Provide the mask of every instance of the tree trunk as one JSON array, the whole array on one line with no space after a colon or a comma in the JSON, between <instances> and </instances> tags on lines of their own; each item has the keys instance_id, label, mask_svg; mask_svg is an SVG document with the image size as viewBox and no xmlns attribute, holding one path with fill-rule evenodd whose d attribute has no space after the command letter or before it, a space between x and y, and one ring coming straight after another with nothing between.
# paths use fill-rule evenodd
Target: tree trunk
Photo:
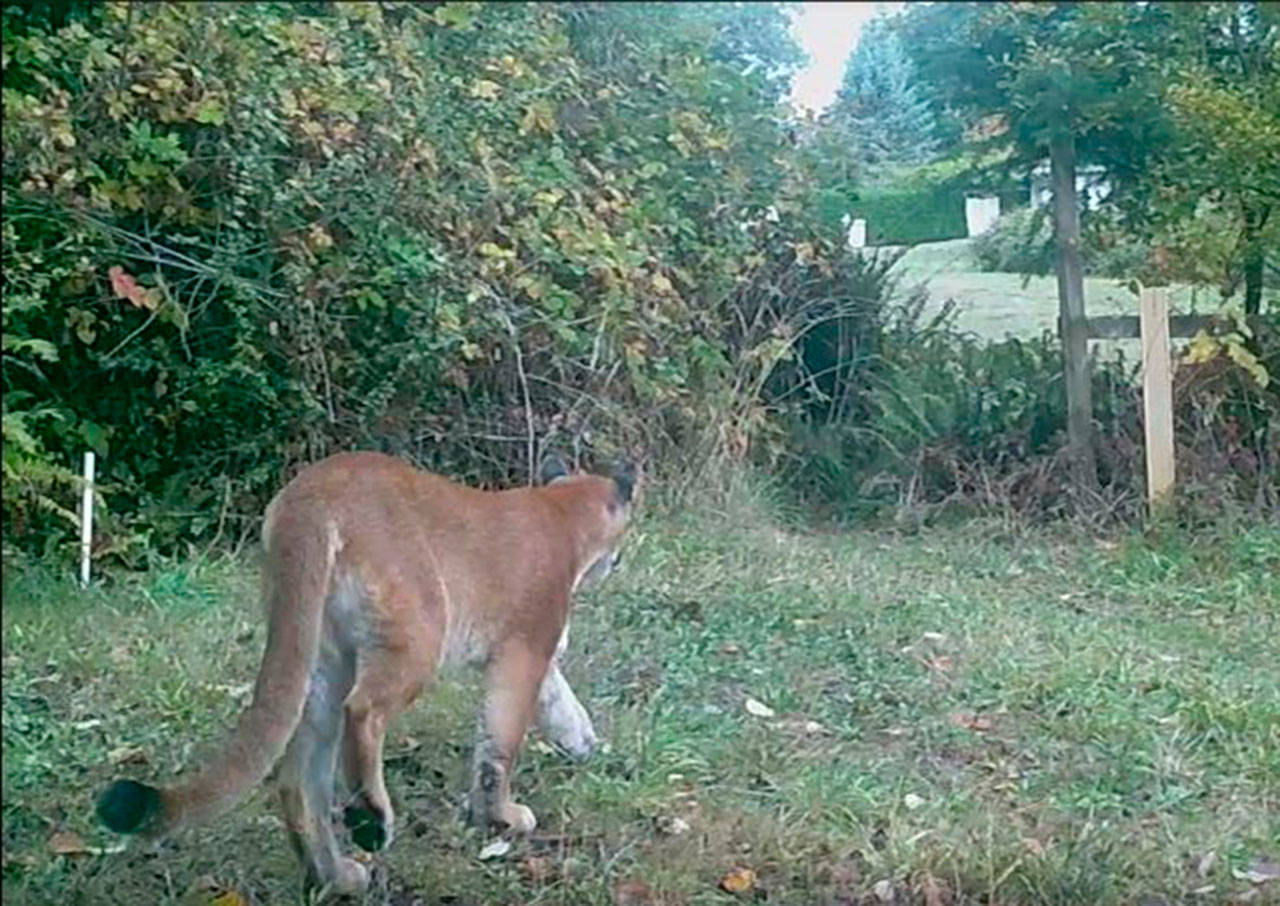
<instances>
[{"instance_id":1,"label":"tree trunk","mask_svg":"<svg viewBox=\"0 0 1280 906\"><path fill-rule=\"evenodd\" d=\"M1260 312L1265 263L1265 250L1258 235L1265 226L1271 212L1270 204L1259 208L1246 204L1244 210L1244 237L1245 241L1243 274L1245 286L1244 308L1246 315L1256 315Z\"/></svg>"},{"instance_id":2,"label":"tree trunk","mask_svg":"<svg viewBox=\"0 0 1280 906\"><path fill-rule=\"evenodd\" d=\"M1051 180L1053 194L1058 291L1060 304L1059 333L1062 342L1064 374L1068 409L1068 452L1073 482L1077 491L1097 489L1096 457L1093 443L1090 363L1087 352L1087 326L1084 301L1080 238L1079 202L1076 187L1076 162L1073 138L1067 133L1053 139L1050 146Z\"/></svg>"}]
</instances>

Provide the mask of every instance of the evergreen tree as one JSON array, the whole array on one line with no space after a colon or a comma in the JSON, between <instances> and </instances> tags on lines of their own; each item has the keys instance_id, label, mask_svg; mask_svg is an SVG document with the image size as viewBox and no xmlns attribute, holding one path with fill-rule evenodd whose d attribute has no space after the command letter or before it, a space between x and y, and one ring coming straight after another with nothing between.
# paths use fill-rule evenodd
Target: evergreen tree
<instances>
[{"instance_id":1,"label":"evergreen tree","mask_svg":"<svg viewBox=\"0 0 1280 906\"><path fill-rule=\"evenodd\" d=\"M938 148L935 117L930 105L917 83L915 68L898 35L886 18L877 18L868 24L847 63L841 87L830 115L834 124L848 135L852 150L865 163L873 165L913 165L927 160Z\"/></svg>"}]
</instances>

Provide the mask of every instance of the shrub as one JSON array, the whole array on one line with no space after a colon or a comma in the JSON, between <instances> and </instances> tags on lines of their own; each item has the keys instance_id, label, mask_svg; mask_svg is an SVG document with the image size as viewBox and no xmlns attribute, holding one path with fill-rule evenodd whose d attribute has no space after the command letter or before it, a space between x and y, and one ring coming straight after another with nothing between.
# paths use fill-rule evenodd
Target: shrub
<instances>
[{"instance_id":1,"label":"shrub","mask_svg":"<svg viewBox=\"0 0 1280 906\"><path fill-rule=\"evenodd\" d=\"M973 238L971 245L973 255L982 270L992 272L1011 272L1038 276L1052 272L1054 267L1053 223L1046 209L1025 207L1002 214L990 230Z\"/></svg>"},{"instance_id":2,"label":"shrub","mask_svg":"<svg viewBox=\"0 0 1280 906\"><path fill-rule=\"evenodd\" d=\"M1040 276L1054 272L1056 255L1051 213L1045 208L1020 207L1003 214L989 232L973 237L972 251L982 270L992 272L1006 272ZM1082 227L1082 264L1087 275L1117 279L1131 279L1142 275L1148 266L1150 248L1147 243L1120 229L1103 214L1095 213L1086 217Z\"/></svg>"},{"instance_id":3,"label":"shrub","mask_svg":"<svg viewBox=\"0 0 1280 906\"><path fill-rule=\"evenodd\" d=\"M788 64L786 18L776 5L639 7L607 4L74 5L59 23L17 5L4 8L5 538L69 537L49 503L74 497L62 471L87 446L97 450L114 543L168 550L249 531L267 497L301 464L341 448L384 448L475 482L520 482L546 445L585 456L633 447L680 466L734 432L720 427L727 396L743 389L736 366L768 357L732 335L733 295L749 278L760 235L738 226L773 205L783 214L773 231L780 248L833 249L817 240L778 104L785 86L776 66L746 66L755 57Z\"/></svg>"}]
</instances>

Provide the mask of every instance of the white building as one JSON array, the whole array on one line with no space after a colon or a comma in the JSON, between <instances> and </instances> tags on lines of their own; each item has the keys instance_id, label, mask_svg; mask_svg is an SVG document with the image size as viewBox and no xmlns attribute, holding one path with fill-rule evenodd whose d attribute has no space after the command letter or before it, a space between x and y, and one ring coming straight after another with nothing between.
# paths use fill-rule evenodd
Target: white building
<instances>
[{"instance_id":1,"label":"white building","mask_svg":"<svg viewBox=\"0 0 1280 906\"><path fill-rule=\"evenodd\" d=\"M1105 168L1097 165L1078 166L1076 176L1076 189L1088 211L1096 210L1111 193L1112 186L1106 175ZM1030 193L1029 202L1032 207L1044 207L1049 205L1052 199L1052 194L1049 163L1045 161L1036 166L1030 173Z\"/></svg>"}]
</instances>

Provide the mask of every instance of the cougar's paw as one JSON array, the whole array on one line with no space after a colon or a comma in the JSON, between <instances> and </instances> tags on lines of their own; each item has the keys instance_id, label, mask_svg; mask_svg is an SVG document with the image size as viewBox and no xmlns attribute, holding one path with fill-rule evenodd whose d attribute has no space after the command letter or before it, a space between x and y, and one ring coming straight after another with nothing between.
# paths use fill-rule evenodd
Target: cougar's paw
<instances>
[{"instance_id":1,"label":"cougar's paw","mask_svg":"<svg viewBox=\"0 0 1280 906\"><path fill-rule=\"evenodd\" d=\"M359 800L344 809L343 817L344 823L350 832L354 843L365 851L374 852L384 849L390 844L392 835L391 824L387 817L365 800Z\"/></svg>"},{"instance_id":2,"label":"cougar's paw","mask_svg":"<svg viewBox=\"0 0 1280 906\"><path fill-rule=\"evenodd\" d=\"M333 877L323 881L310 875L304 884L304 901L309 904L331 903L338 897L358 897L367 891L370 885L370 873L368 868L355 860L339 856L335 865Z\"/></svg>"},{"instance_id":3,"label":"cougar's paw","mask_svg":"<svg viewBox=\"0 0 1280 906\"><path fill-rule=\"evenodd\" d=\"M537 824L535 816L531 809L524 805L513 802L508 802L502 807L501 822L506 824L511 831L520 834L528 834L533 832Z\"/></svg>"},{"instance_id":4,"label":"cougar's paw","mask_svg":"<svg viewBox=\"0 0 1280 906\"><path fill-rule=\"evenodd\" d=\"M598 743L597 738L591 725L588 721L585 725L575 728L576 732L553 741L572 758L578 761L585 761L593 755Z\"/></svg>"}]
</instances>

